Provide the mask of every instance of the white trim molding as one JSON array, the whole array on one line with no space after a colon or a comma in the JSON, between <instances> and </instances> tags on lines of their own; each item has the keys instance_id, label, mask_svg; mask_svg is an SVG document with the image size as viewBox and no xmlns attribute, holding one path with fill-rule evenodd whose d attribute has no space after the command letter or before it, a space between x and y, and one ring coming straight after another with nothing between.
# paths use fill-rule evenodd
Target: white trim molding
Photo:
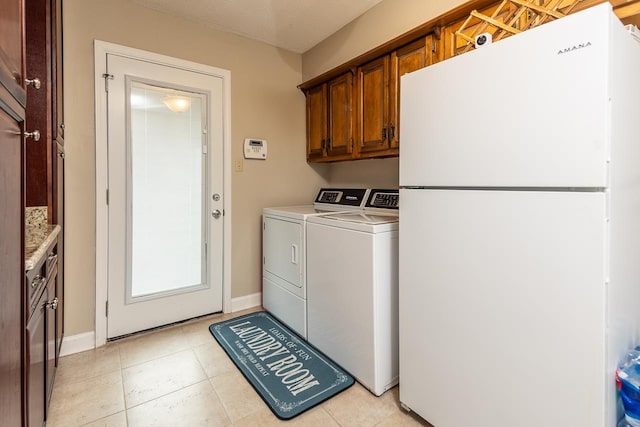
<instances>
[{"instance_id":1,"label":"white trim molding","mask_svg":"<svg viewBox=\"0 0 640 427\"><path fill-rule=\"evenodd\" d=\"M61 357L76 353L94 349L96 345L95 334L94 330L90 332L87 332L70 336L64 336L61 347L60 356Z\"/></svg>"},{"instance_id":2,"label":"white trim molding","mask_svg":"<svg viewBox=\"0 0 640 427\"><path fill-rule=\"evenodd\" d=\"M90 335L95 336L94 347L100 347L106 343L107 335L107 318L105 309L108 297L108 213L106 201L106 193L108 184L107 145L107 102L103 74L106 69L107 54L118 55L221 77L223 81L223 110L224 194L223 267L223 313L233 312L234 303L231 298L231 220L232 216L231 179L231 71L146 51L97 40L94 40L94 53L95 75L94 80L95 102L95 133L96 145L95 149L96 169L95 185L96 195L96 253L95 332Z\"/></svg>"},{"instance_id":3,"label":"white trim molding","mask_svg":"<svg viewBox=\"0 0 640 427\"><path fill-rule=\"evenodd\" d=\"M231 312L235 312L251 308L257 307L262 305L262 293L261 292L239 297L233 298L231 305Z\"/></svg>"},{"instance_id":4,"label":"white trim molding","mask_svg":"<svg viewBox=\"0 0 640 427\"><path fill-rule=\"evenodd\" d=\"M91 331L70 336L65 336L62 343L60 357L91 350L98 347L96 339L96 335L95 331ZM236 312L257 307L261 307L262 303L262 294L261 292L234 298L230 302L231 309L223 311L226 313L231 312Z\"/></svg>"}]
</instances>

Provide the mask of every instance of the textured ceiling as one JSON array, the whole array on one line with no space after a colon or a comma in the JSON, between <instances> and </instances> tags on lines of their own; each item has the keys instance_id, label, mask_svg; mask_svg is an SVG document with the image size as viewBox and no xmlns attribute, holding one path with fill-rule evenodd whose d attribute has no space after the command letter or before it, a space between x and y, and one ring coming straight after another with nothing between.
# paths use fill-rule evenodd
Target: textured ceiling
<instances>
[{"instance_id":1,"label":"textured ceiling","mask_svg":"<svg viewBox=\"0 0 640 427\"><path fill-rule=\"evenodd\" d=\"M382 0L184 0L180 1L170 0L132 0L134 3L170 14L206 24L219 30L237 34L295 52L302 53L308 50L381 1Z\"/></svg>"}]
</instances>

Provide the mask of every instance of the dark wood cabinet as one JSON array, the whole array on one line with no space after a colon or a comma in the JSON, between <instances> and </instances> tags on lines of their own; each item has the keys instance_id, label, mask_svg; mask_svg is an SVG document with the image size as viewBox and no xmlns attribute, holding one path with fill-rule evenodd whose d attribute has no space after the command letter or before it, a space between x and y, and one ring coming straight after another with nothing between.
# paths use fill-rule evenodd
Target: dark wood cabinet
<instances>
[{"instance_id":1,"label":"dark wood cabinet","mask_svg":"<svg viewBox=\"0 0 640 427\"><path fill-rule=\"evenodd\" d=\"M45 288L36 299L35 308L29 318L27 329L27 388L28 392L27 399L27 414L26 425L31 427L43 425L45 418L46 369L46 338L47 334L46 315L46 304L48 296L46 287L42 286Z\"/></svg>"},{"instance_id":2,"label":"dark wood cabinet","mask_svg":"<svg viewBox=\"0 0 640 427\"><path fill-rule=\"evenodd\" d=\"M64 229L64 180L65 160L64 147L58 142L56 142L56 157L54 165L54 188L53 192L55 196L53 214L53 223L57 224L61 226L61 231L58 236L57 245L57 272L55 296L58 298L55 333L56 337L56 354L55 358L57 367L64 331L64 320L63 316L64 310Z\"/></svg>"},{"instance_id":3,"label":"dark wood cabinet","mask_svg":"<svg viewBox=\"0 0 640 427\"><path fill-rule=\"evenodd\" d=\"M28 173L26 177L26 206L52 206L52 201L49 185L51 181L52 167L51 101L51 19L50 0L25 0L26 54L26 72L29 79L39 82L27 85L26 132L39 132L39 137L31 137L26 139L26 169Z\"/></svg>"},{"instance_id":4,"label":"dark wood cabinet","mask_svg":"<svg viewBox=\"0 0 640 427\"><path fill-rule=\"evenodd\" d=\"M53 119L53 104L62 105L62 93L54 91L52 84L53 68L57 66L53 58L61 59L60 0L0 0L0 127L0 192L2 199L0 206L0 323L0 413L2 426L12 427L41 426L46 417L46 402L52 389L55 367L63 331L61 310L56 309L55 298L61 299L64 284L58 276L57 257L42 261L47 265L46 276L51 279L48 283L40 279L36 282L39 293L31 289L25 278L25 209L28 194L29 206L48 206L49 222L63 220L64 157L58 157L58 146L62 148L62 134L55 131L54 119L61 121L61 107L56 107L60 113ZM25 142L25 135L37 129L42 137L36 142L30 137L28 148ZM54 144L53 136L60 137L60 144ZM58 68L54 76L61 76ZM61 244L54 250L61 251Z\"/></svg>"},{"instance_id":5,"label":"dark wood cabinet","mask_svg":"<svg viewBox=\"0 0 640 427\"><path fill-rule=\"evenodd\" d=\"M32 138L26 139L26 206L47 206L48 223L64 226L64 139L62 77L62 0L25 0L26 50L26 67L28 75L33 79L38 79L40 85L30 84L27 88L26 124L29 131L39 130L40 135L38 142ZM62 299L64 283L63 252L63 231L58 238L57 254L58 258L58 271L57 288L53 291L60 301L55 329L58 343L54 354L58 355L63 333Z\"/></svg>"},{"instance_id":6,"label":"dark wood cabinet","mask_svg":"<svg viewBox=\"0 0 640 427\"><path fill-rule=\"evenodd\" d=\"M48 413L48 405L50 401L53 389L53 382L55 374L56 364L57 336L56 330L57 322L57 315L59 307L56 291L57 289L57 267L55 264L50 272L46 291L47 295L47 299L45 303L46 317L46 331L45 344L46 348L45 385L45 413Z\"/></svg>"},{"instance_id":7,"label":"dark wood cabinet","mask_svg":"<svg viewBox=\"0 0 640 427\"><path fill-rule=\"evenodd\" d=\"M2 17L0 27L0 193L2 197L0 204L0 340L2 347L0 351L0 424L9 427L22 427L24 394L23 374L24 364L23 340L25 327L24 272L24 140L22 136L25 115L24 106L26 102L24 83L23 2L14 0L0 0L0 13Z\"/></svg>"},{"instance_id":8,"label":"dark wood cabinet","mask_svg":"<svg viewBox=\"0 0 640 427\"><path fill-rule=\"evenodd\" d=\"M60 304L58 281L58 255L59 249L56 238L49 245L44 255L26 275L26 288L28 292L28 305L25 352L26 356L26 382L27 386L26 401L26 426L41 426L47 417L48 404L51 398L59 349L58 334L59 323L58 319Z\"/></svg>"},{"instance_id":9,"label":"dark wood cabinet","mask_svg":"<svg viewBox=\"0 0 640 427\"><path fill-rule=\"evenodd\" d=\"M398 156L400 144L400 94L401 76L440 61L442 56L439 39L433 32L426 36L398 48L388 54L383 55L357 67L354 79L350 71L328 81L305 90L307 101L307 162L320 162Z\"/></svg>"},{"instance_id":10,"label":"dark wood cabinet","mask_svg":"<svg viewBox=\"0 0 640 427\"><path fill-rule=\"evenodd\" d=\"M353 148L353 73L348 72L316 87L311 88L306 91L307 109L307 157L309 161L330 161L350 159Z\"/></svg>"},{"instance_id":11,"label":"dark wood cabinet","mask_svg":"<svg viewBox=\"0 0 640 427\"><path fill-rule=\"evenodd\" d=\"M62 9L62 0L51 0L51 59L52 63L51 70L51 76L52 98L51 102L52 108L52 136L60 145L64 145L64 121L63 84L63 44Z\"/></svg>"},{"instance_id":12,"label":"dark wood cabinet","mask_svg":"<svg viewBox=\"0 0 640 427\"><path fill-rule=\"evenodd\" d=\"M24 217L23 180L23 140L21 135L22 121L18 113L4 108L4 97L8 95L0 90L0 189L3 198L0 204L0 340L2 346L0 353L0 408L1 424L8 427L21 425L23 388L22 383L23 355L22 338L25 325L23 320L24 312Z\"/></svg>"}]
</instances>

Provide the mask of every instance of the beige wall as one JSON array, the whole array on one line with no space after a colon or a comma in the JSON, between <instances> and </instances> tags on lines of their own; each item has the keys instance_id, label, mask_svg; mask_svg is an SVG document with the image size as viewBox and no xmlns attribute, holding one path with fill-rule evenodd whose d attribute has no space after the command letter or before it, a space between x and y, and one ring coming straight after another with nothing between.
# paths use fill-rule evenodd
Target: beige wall
<instances>
[{"instance_id":1,"label":"beige wall","mask_svg":"<svg viewBox=\"0 0 640 427\"><path fill-rule=\"evenodd\" d=\"M66 253L65 334L69 336L94 330L95 306L95 171L93 39L97 39L231 70L232 159L242 159L242 143L245 137L260 137L268 140L269 158L265 161L244 161L244 172L232 172L232 298L261 292L261 209L266 206L307 203L319 186L326 185L328 174L327 165L309 166L305 161L305 136L304 95L295 87L302 82L301 56L237 36L219 32L204 26L140 7L126 0L64 0L64 57L66 181Z\"/></svg>"}]
</instances>

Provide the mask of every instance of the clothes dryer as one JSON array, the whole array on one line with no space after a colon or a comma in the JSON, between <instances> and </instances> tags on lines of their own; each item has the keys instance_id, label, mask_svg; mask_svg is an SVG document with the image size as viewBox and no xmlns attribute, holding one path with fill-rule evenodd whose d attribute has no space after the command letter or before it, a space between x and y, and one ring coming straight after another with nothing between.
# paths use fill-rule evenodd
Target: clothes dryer
<instances>
[{"instance_id":1,"label":"clothes dryer","mask_svg":"<svg viewBox=\"0 0 640 427\"><path fill-rule=\"evenodd\" d=\"M324 188L319 190L313 205L263 208L263 307L302 337L307 339L306 242L306 225L308 218L339 212L362 210L370 190L359 188Z\"/></svg>"}]
</instances>

